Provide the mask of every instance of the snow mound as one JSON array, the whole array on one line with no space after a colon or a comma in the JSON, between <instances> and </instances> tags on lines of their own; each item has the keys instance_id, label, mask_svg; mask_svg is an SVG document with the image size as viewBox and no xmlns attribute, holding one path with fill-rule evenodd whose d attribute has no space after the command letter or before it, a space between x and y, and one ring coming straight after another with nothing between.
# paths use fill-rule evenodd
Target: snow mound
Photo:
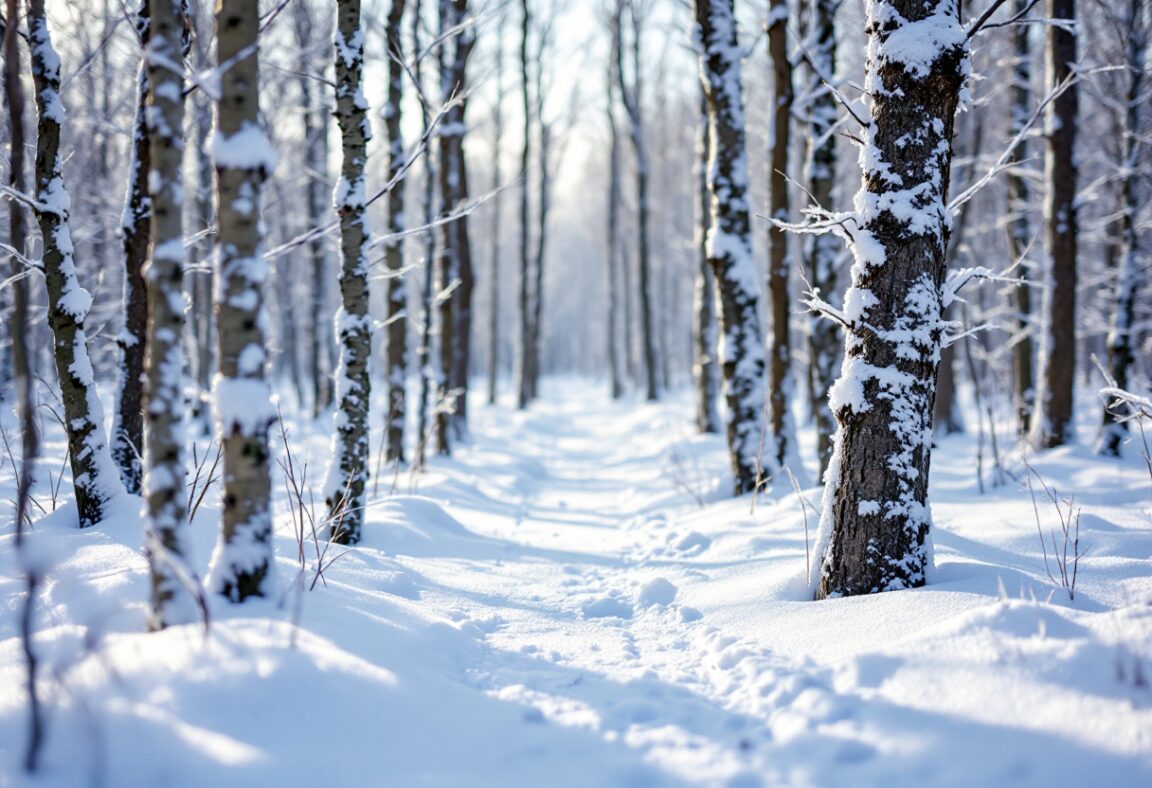
<instances>
[{"instance_id":1,"label":"snow mound","mask_svg":"<svg viewBox=\"0 0 1152 788\"><path fill-rule=\"evenodd\" d=\"M637 606L645 608L655 606L666 607L674 602L678 592L677 587L665 578L659 577L650 581L642 587L637 595Z\"/></svg>"}]
</instances>

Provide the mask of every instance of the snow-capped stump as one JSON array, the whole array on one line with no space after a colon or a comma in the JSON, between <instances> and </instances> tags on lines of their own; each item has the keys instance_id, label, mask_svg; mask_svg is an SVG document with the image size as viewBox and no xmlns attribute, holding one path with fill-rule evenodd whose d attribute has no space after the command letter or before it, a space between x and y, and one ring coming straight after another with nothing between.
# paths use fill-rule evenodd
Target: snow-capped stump
<instances>
[{"instance_id":1,"label":"snow-capped stump","mask_svg":"<svg viewBox=\"0 0 1152 788\"><path fill-rule=\"evenodd\" d=\"M644 608L656 606L667 607L674 602L678 592L677 587L665 578L659 577L650 581L641 588L637 595L637 606Z\"/></svg>"}]
</instances>

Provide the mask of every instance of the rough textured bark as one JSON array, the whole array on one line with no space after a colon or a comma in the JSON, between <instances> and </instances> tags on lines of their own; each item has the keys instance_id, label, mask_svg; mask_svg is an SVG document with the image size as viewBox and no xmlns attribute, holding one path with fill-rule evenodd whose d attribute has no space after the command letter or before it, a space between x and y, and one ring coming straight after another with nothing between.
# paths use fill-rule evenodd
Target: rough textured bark
<instances>
[{"instance_id":1,"label":"rough textured bark","mask_svg":"<svg viewBox=\"0 0 1152 788\"><path fill-rule=\"evenodd\" d=\"M1137 293L1142 282L1140 233L1137 222L1141 205L1139 156L1141 144L1141 99L1146 76L1145 65L1148 40L1144 4L1147 0L1130 0L1122 28L1127 31L1125 56L1128 80L1126 100L1121 216L1123 247L1115 279L1113 313L1107 340L1109 373L1118 388L1129 391L1129 371L1136 359L1136 349L1132 334L1135 324ZM1101 433L1097 448L1099 453L1118 457L1128 430L1126 418L1131 414L1127 406L1110 407L1105 403Z\"/></svg>"},{"instance_id":2,"label":"rough textured bark","mask_svg":"<svg viewBox=\"0 0 1152 788\"><path fill-rule=\"evenodd\" d=\"M31 53L31 69L36 91L37 122L36 177L35 193L37 217L43 244L43 268L48 294L48 319L54 339L54 355L60 385L80 527L88 527L103 519L109 500L123 488L109 452L104 430L103 415L87 346L85 322L93 300L78 280L69 225L70 199L62 179L63 159L59 148L64 112L60 95L60 60L52 45L47 24L44 0L30 0L28 8L28 36Z\"/></svg>"},{"instance_id":3,"label":"rough textured bark","mask_svg":"<svg viewBox=\"0 0 1152 788\"><path fill-rule=\"evenodd\" d=\"M842 316L847 323L843 368L830 399L839 426L827 475L817 554L823 557L816 597L861 594L923 585L931 559L930 514L927 498L931 445L931 416L946 302L945 279L949 221L947 203L954 117L966 69L967 45L956 0L874 0L867 7L868 58L864 89L870 98L870 123L862 132L863 181L852 231L854 266Z\"/></svg>"},{"instance_id":4,"label":"rough textured bark","mask_svg":"<svg viewBox=\"0 0 1152 788\"><path fill-rule=\"evenodd\" d=\"M115 413L111 442L111 453L125 488L131 495L141 492L141 459L143 455L143 388L145 353L145 336L148 319L147 284L142 273L147 259L151 225L151 207L147 180L150 169L150 150L146 117L149 88L149 75L146 61L141 61L138 77L138 99L129 154L129 182L121 226L124 267L123 299L124 303L124 325L117 339L121 354ZM144 53L149 46L151 31L149 0L143 0L134 20L136 33Z\"/></svg>"},{"instance_id":5,"label":"rough textured bark","mask_svg":"<svg viewBox=\"0 0 1152 788\"><path fill-rule=\"evenodd\" d=\"M372 321L369 311L369 286L367 248L370 239L366 211L365 176L368 143L371 132L363 90L364 48L360 0L338 0L335 37L336 117L341 134L342 170L333 198L340 225L341 273L339 279L342 305L337 320L340 351L335 380L336 419L329 472L325 490L332 542L352 545L360 541L363 520L365 488L370 467L369 429L370 385L369 371L372 337Z\"/></svg>"},{"instance_id":6,"label":"rough textured bark","mask_svg":"<svg viewBox=\"0 0 1152 788\"><path fill-rule=\"evenodd\" d=\"M810 95L807 174L808 190L815 205L831 210L837 174L836 138L834 130L840 110L832 90L825 82L835 78L837 60L836 13L842 0L812 0L810 15L812 30L808 46L814 67L809 88ZM813 317L809 323L810 390L811 406L817 434L817 453L821 476L826 471L832 450L832 441L836 426L828 401L829 392L835 380L840 353L839 331L834 321ZM831 299L838 295L840 244L832 234L808 236L805 245L805 262L812 287L822 298Z\"/></svg>"},{"instance_id":7,"label":"rough textured bark","mask_svg":"<svg viewBox=\"0 0 1152 788\"><path fill-rule=\"evenodd\" d=\"M1029 215L1031 196L1028 181L1014 168L1006 174L1008 208L1011 218L1007 229L1009 248L1016 277L1022 281L1012 289L1015 308L1015 329L1017 334L1013 348L1013 387L1018 436L1026 435L1034 403L1032 313L1031 296L1032 286L1029 282L1030 266L1025 257L1033 241ZM1032 110L1031 83L1031 58L1028 25L1016 25L1013 34L1015 57L1012 72L1010 133L1014 137L1024 128ZM1029 159L1028 140L1023 138L1010 154L1010 162L1017 163ZM1029 0L1015 0L1015 14L1026 12Z\"/></svg>"},{"instance_id":8,"label":"rough textured bark","mask_svg":"<svg viewBox=\"0 0 1152 788\"><path fill-rule=\"evenodd\" d=\"M705 87L701 82L700 126L697 139L697 167L698 211L695 241L699 257L696 281L694 310L695 318L695 356L694 373L697 391L696 425L702 433L717 433L721 430L717 404L720 393L720 372L717 361L718 346L715 278L708 262L707 239L711 216L708 186L708 163L711 157L711 140Z\"/></svg>"},{"instance_id":9,"label":"rough textured bark","mask_svg":"<svg viewBox=\"0 0 1152 788\"><path fill-rule=\"evenodd\" d=\"M1041 334L1040 358L1043 375L1031 426L1031 441L1036 448L1049 448L1065 444L1072 439L1074 426L1072 413L1076 359L1077 218L1076 199L1078 168L1074 155L1078 102L1076 82L1069 82L1065 90L1049 104L1044 208L1046 231L1046 251L1049 267L1045 297L1045 327ZM1076 59L1077 34L1063 26L1048 25L1048 91L1070 80ZM1048 0L1048 18L1075 21L1076 0Z\"/></svg>"},{"instance_id":10,"label":"rough textured bark","mask_svg":"<svg viewBox=\"0 0 1152 788\"><path fill-rule=\"evenodd\" d=\"M793 388L791 368L790 322L791 300L789 274L792 263L789 256L789 237L783 229L774 225L769 228L769 289L772 313L772 333L769 390L770 431L773 443L773 457L777 467L794 466L797 471L802 470L798 462L787 462L796 454L795 435L790 410ZM787 42L788 0L772 0L769 12L768 42L773 71L773 118L770 157L770 213L775 220L787 221L790 209L788 171L793 94L792 71Z\"/></svg>"},{"instance_id":11,"label":"rough textured bark","mask_svg":"<svg viewBox=\"0 0 1152 788\"><path fill-rule=\"evenodd\" d=\"M404 273L403 241L397 240L386 243L385 260L389 274L387 290L387 411L385 419L386 456L389 461L402 463L404 459L404 439L407 408L406 398L408 317L407 306L407 289ZM398 179L405 162L404 142L401 128L404 70L404 54L402 42L402 22L406 0L392 0L385 33L389 57L389 73L387 103L383 113L388 141L388 177L390 182ZM398 180L388 196L388 233L397 234L404 230L405 181Z\"/></svg>"},{"instance_id":12,"label":"rough textured bark","mask_svg":"<svg viewBox=\"0 0 1152 788\"><path fill-rule=\"evenodd\" d=\"M151 570L150 629L195 621L196 611L191 572L185 560L189 554L186 537L187 521L184 454L183 355L184 302L183 285L184 250L182 169L184 150L184 92L183 65L188 37L184 22L187 10L185 0L149 0L152 34L145 57L148 74L147 128L150 154L148 180L152 217L149 259L145 273L148 291L149 318L146 341L146 409L144 493L147 513L145 548Z\"/></svg>"},{"instance_id":13,"label":"rough textured bark","mask_svg":"<svg viewBox=\"0 0 1152 788\"><path fill-rule=\"evenodd\" d=\"M629 120L629 135L636 161L636 173L638 280L642 342L646 391L646 398L651 401L658 398L657 368L653 313L651 301L651 272L649 230L650 214L649 191L649 160L643 124L642 103L643 96L641 44L642 20L634 4L629 2L632 32L630 49L632 73L631 85L627 84L623 60L623 46L617 47L617 73L621 99ZM622 14L618 6L613 23L620 26Z\"/></svg>"},{"instance_id":14,"label":"rough textured bark","mask_svg":"<svg viewBox=\"0 0 1152 788\"><path fill-rule=\"evenodd\" d=\"M523 410L531 400L530 384L532 373L530 366L530 346L532 335L531 319L530 232L529 164L531 159L532 122L528 48L531 19L528 0L521 0L520 74L523 121L523 139L520 164L519 247L520 267L519 315L520 321L520 362L518 368L518 407Z\"/></svg>"},{"instance_id":15,"label":"rough textured bark","mask_svg":"<svg viewBox=\"0 0 1152 788\"><path fill-rule=\"evenodd\" d=\"M471 304L474 285L467 215L443 224L439 266L441 357L442 372L438 392L437 421L438 453L449 454L452 440L461 437L466 431L468 370L470 359ZM443 104L456 100L455 105L446 113L438 133L440 162L439 167L442 213L446 216L466 202L468 194L467 170L463 147L467 101L462 97L466 88L466 67L474 42L474 32L468 24L468 0L440 0L439 11L442 37L449 36L440 43L440 85Z\"/></svg>"},{"instance_id":16,"label":"rough textured bark","mask_svg":"<svg viewBox=\"0 0 1152 788\"><path fill-rule=\"evenodd\" d=\"M324 225L328 207L325 196L328 179L328 112L323 98L314 91L314 81L308 75L317 54L313 45L319 36L315 28L316 22L307 3L298 3L295 15L295 36L300 55L299 69L302 74L298 81L300 90L304 125L305 165L307 169L307 212L309 224L312 228ZM308 366L312 383L312 414L315 419L333 403L333 365L330 358L331 338L331 315L329 305L329 273L328 256L324 236L317 235L309 241L311 294L309 322L313 339L309 344Z\"/></svg>"},{"instance_id":17,"label":"rough textured bark","mask_svg":"<svg viewBox=\"0 0 1152 788\"><path fill-rule=\"evenodd\" d=\"M761 446L765 364L758 311L759 277L753 257L748 199L748 175L745 145L745 127L740 70L741 56L732 0L695 0L695 10L702 48L700 64L708 106L712 148L708 171L708 188L711 200L711 224L707 238L707 252L719 292L722 339L720 353L728 413L727 434L735 495L754 491L763 463Z\"/></svg>"},{"instance_id":18,"label":"rough textured bark","mask_svg":"<svg viewBox=\"0 0 1152 788\"><path fill-rule=\"evenodd\" d=\"M217 64L231 64L221 75L216 129L210 148L216 171L218 217L216 303L219 371L214 385L216 422L223 453L223 498L221 535L212 563L211 588L234 602L271 593L273 561L268 428L276 417L265 375L266 355L264 329L263 289L266 277L259 209L261 186L275 165L276 153L260 125L258 62L259 13L256 4L243 0L218 0L216 12Z\"/></svg>"}]
</instances>

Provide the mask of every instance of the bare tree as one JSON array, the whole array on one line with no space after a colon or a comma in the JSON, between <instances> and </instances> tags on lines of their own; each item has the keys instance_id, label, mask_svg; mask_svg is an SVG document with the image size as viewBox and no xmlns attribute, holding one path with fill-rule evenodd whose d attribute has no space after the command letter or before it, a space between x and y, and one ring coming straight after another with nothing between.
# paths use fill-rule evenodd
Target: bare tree
<instances>
[{"instance_id":1,"label":"bare tree","mask_svg":"<svg viewBox=\"0 0 1152 788\"><path fill-rule=\"evenodd\" d=\"M60 143L64 111L60 95L60 60L53 47L48 28L44 0L28 0L28 29L32 74L36 89L37 123L36 186L34 206L42 235L43 267L48 292L48 317L54 339L54 353L60 385L80 527L88 527L103 519L109 500L123 488L105 438L103 415L87 345L85 321L93 302L90 294L79 284L69 224L70 199L62 178L63 164Z\"/></svg>"},{"instance_id":2,"label":"bare tree","mask_svg":"<svg viewBox=\"0 0 1152 788\"><path fill-rule=\"evenodd\" d=\"M1036 448L1049 448L1065 444L1072 438L1073 427L1072 416L1076 355L1076 304L1078 232L1076 198L1078 171L1074 150L1077 127L1078 96L1074 73L1077 45L1075 0L1048 0L1048 88L1057 93L1049 106L1048 144L1045 179L1047 183L1044 205L1047 254L1050 269L1046 278L1044 328L1041 334L1040 357L1043 374L1031 425L1031 441Z\"/></svg>"},{"instance_id":3,"label":"bare tree","mask_svg":"<svg viewBox=\"0 0 1152 788\"><path fill-rule=\"evenodd\" d=\"M406 400L408 316L402 240L396 239L385 244L385 258L388 271L387 304L387 411L385 419L386 456L389 461L402 463L404 459L404 439L407 408ZM406 0L392 0L385 32L389 71L387 101L383 114L388 138L388 182L395 183L388 196L388 230L391 235L404 231L405 183L400 179L406 162L402 129L402 105L405 64L402 37L402 23Z\"/></svg>"},{"instance_id":4,"label":"bare tree","mask_svg":"<svg viewBox=\"0 0 1152 788\"><path fill-rule=\"evenodd\" d=\"M529 41L531 18L528 0L521 0L520 72L523 121L523 142L521 151L520 170L521 189L520 194L519 217L520 230L519 238L520 274L519 309L520 325L520 362L518 370L518 407L523 410L531 399L530 381L532 376L530 344L533 336L531 323L530 228L529 166L531 159L532 124L531 89L529 70Z\"/></svg>"},{"instance_id":5,"label":"bare tree","mask_svg":"<svg viewBox=\"0 0 1152 788\"><path fill-rule=\"evenodd\" d=\"M618 77L616 71L619 62L620 32L618 24L613 21L610 25L611 48L607 71L607 99L605 107L610 136L609 145L609 179L607 199L607 230L606 251L608 302L608 328L607 347L611 378L611 397L618 400L623 394L623 360L621 356L621 319L620 308L621 294L626 300L629 294L624 290L619 270L623 261L620 254L621 158L620 135L616 115Z\"/></svg>"},{"instance_id":6,"label":"bare tree","mask_svg":"<svg viewBox=\"0 0 1152 788\"><path fill-rule=\"evenodd\" d=\"M501 5L498 10L498 26L495 39L496 93L493 108L493 188L496 192L492 200L491 259L489 271L490 287L488 330L488 404L495 404L497 399L497 380L499 372L500 328L500 312L501 202L502 172L501 159L504 124L503 108L505 87L504 82L505 67L504 38L506 18L505 6Z\"/></svg>"},{"instance_id":7,"label":"bare tree","mask_svg":"<svg viewBox=\"0 0 1152 788\"><path fill-rule=\"evenodd\" d=\"M967 69L967 39L956 0L876 0L867 7L868 59L864 88L870 104L870 123L862 129L863 182L850 232L855 261L843 311L833 311L846 325L845 362L830 399L838 424L832 459L828 468L818 550L823 560L816 597L860 594L923 585L930 558L929 535L931 520L927 499L932 429L931 415L943 326L940 314L951 298L945 283L949 220L947 200L955 112Z\"/></svg>"},{"instance_id":8,"label":"bare tree","mask_svg":"<svg viewBox=\"0 0 1152 788\"><path fill-rule=\"evenodd\" d=\"M696 426L703 433L716 433L720 431L720 421L717 405L721 387L720 372L717 361L718 347L715 278L708 261L707 238L711 220L710 199L708 188L708 168L712 153L706 87L701 82L700 119L697 140L697 183L698 197L697 208L696 245L699 257L695 294L695 360L694 369L697 391Z\"/></svg>"},{"instance_id":9,"label":"bare tree","mask_svg":"<svg viewBox=\"0 0 1152 788\"><path fill-rule=\"evenodd\" d=\"M137 105L129 154L129 182L121 226L124 267L123 301L124 307L124 325L118 339L121 354L111 452L126 490L133 495L141 492L141 462L143 447L143 387L145 356L145 337L148 321L147 284L142 273L147 260L151 226L151 207L147 178L151 168L149 139L146 119L149 90L149 73L146 60L142 59L137 80ZM142 0L133 20L142 53L148 49L151 33L149 0Z\"/></svg>"},{"instance_id":10,"label":"bare tree","mask_svg":"<svg viewBox=\"0 0 1152 788\"><path fill-rule=\"evenodd\" d=\"M146 112L149 149L148 191L151 209L149 259L145 271L149 307L146 342L146 421L144 455L146 470L143 483L147 509L146 551L151 571L151 609L148 626L153 629L194 621L197 613L187 556L187 519L184 458L183 355L184 302L183 287L184 248L182 167L184 154L184 89L183 66L189 43L186 0L148 0L152 31L145 57L148 89Z\"/></svg>"},{"instance_id":11,"label":"bare tree","mask_svg":"<svg viewBox=\"0 0 1152 788\"><path fill-rule=\"evenodd\" d=\"M276 153L260 124L258 60L259 15L257 5L246 0L219 0L216 13L217 65L220 80L216 128L211 145L217 183L217 318L219 371L215 387L216 418L223 455L223 503L221 536L213 559L211 587L235 603L269 593L274 565L271 516L268 429L275 417L265 376L266 353L264 327L263 290L266 278L259 207L262 184L275 165Z\"/></svg>"},{"instance_id":12,"label":"bare tree","mask_svg":"<svg viewBox=\"0 0 1152 788\"><path fill-rule=\"evenodd\" d=\"M765 364L758 311L759 278L752 251L750 217L747 196L749 190L739 46L733 0L695 0L695 16L701 44L700 65L707 100L713 153L708 171L708 188L711 200L711 218L706 250L719 292L722 339L720 358L723 372L728 413L727 435L735 495L754 491L763 463L761 444Z\"/></svg>"}]
</instances>

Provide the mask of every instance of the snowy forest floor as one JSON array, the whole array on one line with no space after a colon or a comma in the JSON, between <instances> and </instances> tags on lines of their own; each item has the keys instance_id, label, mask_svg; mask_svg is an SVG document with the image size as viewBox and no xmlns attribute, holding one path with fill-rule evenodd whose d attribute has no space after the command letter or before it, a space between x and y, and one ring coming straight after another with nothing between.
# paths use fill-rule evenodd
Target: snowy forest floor
<instances>
[{"instance_id":1,"label":"snowy forest floor","mask_svg":"<svg viewBox=\"0 0 1152 788\"><path fill-rule=\"evenodd\" d=\"M982 495L977 493L973 438L943 438L933 457L936 570L927 589L823 602L806 601L805 503L819 508L819 488L801 492L780 481L753 505L750 498L728 500L725 453L720 436L696 436L689 396L670 396L666 403L608 402L601 386L573 380L548 380L544 398L526 413L474 403L472 441L419 477L384 474L369 509L363 544L336 556L314 587L314 546L307 538L303 571L279 468L275 471L280 579L278 596L237 607L212 599L212 623L144 634L147 567L141 553L140 501L129 497L96 529L74 529L75 509L67 505L37 524L35 538L56 557L40 602L36 646L44 661L49 733L42 776L31 782L19 770L26 723L17 622L22 586L13 561L11 517L0 532L0 786L1130 785L1152 782L1152 483L1135 446L1124 461L1100 460L1083 447L1069 447L1028 458L1037 473L1080 506L1081 559L1074 600L1046 572L1031 499L1019 452L1006 464L1018 476ZM291 428L298 462L318 481L327 454L326 426L301 423ZM192 524L198 569L203 574L212 549L218 512L211 492ZM64 451L58 435L50 433L37 496L50 501L48 469L55 473ZM1055 508L1037 487L1039 517L1046 533L1058 526ZM0 472L0 499L11 497L11 469ZM819 518L807 508L809 541Z\"/></svg>"}]
</instances>

